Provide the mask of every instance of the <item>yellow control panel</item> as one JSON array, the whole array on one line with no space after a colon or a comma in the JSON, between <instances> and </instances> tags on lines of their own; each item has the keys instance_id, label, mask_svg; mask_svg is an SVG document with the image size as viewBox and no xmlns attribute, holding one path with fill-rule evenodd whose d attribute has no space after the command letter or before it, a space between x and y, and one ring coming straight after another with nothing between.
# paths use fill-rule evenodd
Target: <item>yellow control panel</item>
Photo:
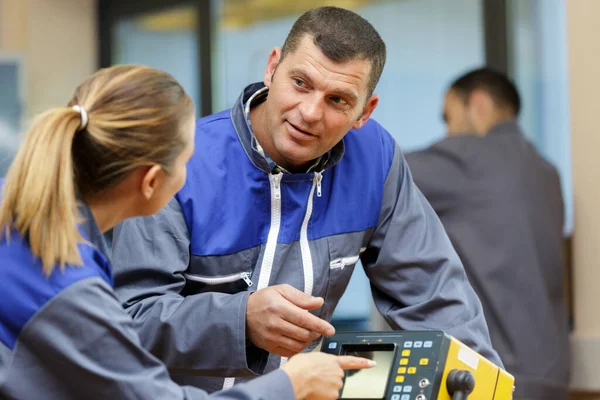
<instances>
[{"instance_id":1,"label":"yellow control panel","mask_svg":"<svg viewBox=\"0 0 600 400\"><path fill-rule=\"evenodd\" d=\"M439 331L395 331L393 332L341 332L324 340L320 351L338 355L347 354L368 358L378 362L374 368L355 371L347 371L344 380L344 386L340 392L340 399L369 400L442 400L465 399L488 400L511 400L514 387L514 377L451 336Z\"/></svg>"}]
</instances>

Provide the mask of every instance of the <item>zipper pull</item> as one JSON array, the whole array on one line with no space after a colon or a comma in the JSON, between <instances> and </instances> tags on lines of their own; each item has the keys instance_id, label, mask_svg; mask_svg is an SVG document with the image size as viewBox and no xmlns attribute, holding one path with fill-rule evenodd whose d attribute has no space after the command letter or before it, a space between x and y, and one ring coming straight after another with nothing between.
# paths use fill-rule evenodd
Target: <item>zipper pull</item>
<instances>
[{"instance_id":1,"label":"zipper pull","mask_svg":"<svg viewBox=\"0 0 600 400\"><path fill-rule=\"evenodd\" d=\"M330 263L330 269L335 269L340 268L342 271L345 266L345 263L343 259L338 259L340 260L335 260Z\"/></svg>"},{"instance_id":2,"label":"zipper pull","mask_svg":"<svg viewBox=\"0 0 600 400\"><path fill-rule=\"evenodd\" d=\"M253 283L250 278L250 274L248 273L243 273L242 272L241 277L245 282L248 286L248 287L252 287L253 285Z\"/></svg>"},{"instance_id":3,"label":"zipper pull","mask_svg":"<svg viewBox=\"0 0 600 400\"><path fill-rule=\"evenodd\" d=\"M281 195L280 190L280 184L283 174L282 172L277 173L279 174L271 175L272 176L271 180L273 184L274 194L274 198L276 199L280 199Z\"/></svg>"},{"instance_id":4,"label":"zipper pull","mask_svg":"<svg viewBox=\"0 0 600 400\"><path fill-rule=\"evenodd\" d=\"M317 184L317 197L321 197L322 195L322 188L321 184L322 180L322 173L320 172L315 172L315 176Z\"/></svg>"}]
</instances>

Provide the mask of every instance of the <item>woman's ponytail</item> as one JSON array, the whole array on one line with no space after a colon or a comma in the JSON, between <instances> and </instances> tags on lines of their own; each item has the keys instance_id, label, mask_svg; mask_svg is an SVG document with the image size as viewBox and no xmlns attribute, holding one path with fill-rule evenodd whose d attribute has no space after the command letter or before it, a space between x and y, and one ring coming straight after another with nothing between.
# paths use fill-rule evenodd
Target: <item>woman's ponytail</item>
<instances>
[{"instance_id":1,"label":"woman's ponytail","mask_svg":"<svg viewBox=\"0 0 600 400\"><path fill-rule=\"evenodd\" d=\"M49 276L57 264L62 268L67 264L78 265L82 263L77 244L84 241L77 228L78 209L74 179L74 165L72 157L72 145L75 136L87 118L85 111L65 107L52 109L37 118L20 148L8 172L2 188L0 211L0 234L10 240L10 232L13 228L23 237L28 239L32 253L41 259L44 273Z\"/></svg>"}]
</instances>

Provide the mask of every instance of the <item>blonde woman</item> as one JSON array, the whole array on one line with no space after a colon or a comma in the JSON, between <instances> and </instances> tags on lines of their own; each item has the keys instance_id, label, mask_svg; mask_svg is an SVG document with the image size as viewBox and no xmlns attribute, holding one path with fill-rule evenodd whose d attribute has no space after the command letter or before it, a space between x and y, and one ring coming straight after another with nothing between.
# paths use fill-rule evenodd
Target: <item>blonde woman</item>
<instances>
[{"instance_id":1,"label":"blonde woman","mask_svg":"<svg viewBox=\"0 0 600 400\"><path fill-rule=\"evenodd\" d=\"M140 346L131 318L121 307L113 291L113 276L102 234L126 218L152 214L164 207L185 182L187 162L194 150L194 108L191 99L171 76L159 70L137 66L118 66L97 72L78 87L67 107L55 108L40 116L31 128L2 185L0 212L0 397L12 399L329 399L337 398L345 368L365 368L371 364L368 360L351 357L335 357L322 354L304 354L293 358L281 369L248 383L210 395L199 389L179 386L170 379L168 371L159 359ZM222 352L236 352L240 349L224 348Z\"/></svg>"}]
</instances>

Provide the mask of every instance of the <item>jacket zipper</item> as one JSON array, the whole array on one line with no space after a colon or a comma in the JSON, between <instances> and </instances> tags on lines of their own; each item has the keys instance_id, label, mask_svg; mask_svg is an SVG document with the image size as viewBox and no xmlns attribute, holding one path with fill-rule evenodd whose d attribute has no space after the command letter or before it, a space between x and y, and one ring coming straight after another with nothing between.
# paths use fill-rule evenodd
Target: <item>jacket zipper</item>
<instances>
[{"instance_id":1,"label":"jacket zipper","mask_svg":"<svg viewBox=\"0 0 600 400\"><path fill-rule=\"evenodd\" d=\"M281 188L280 186L283 175L281 172L277 174L270 174L269 177L271 193L271 222L264 254L259 275L259 279L256 290L262 289L268 286L270 280L275 253L281 222ZM235 377L229 377L224 379L223 390L233 387L235 381Z\"/></svg>"},{"instance_id":2,"label":"jacket zipper","mask_svg":"<svg viewBox=\"0 0 600 400\"><path fill-rule=\"evenodd\" d=\"M269 175L271 191L271 223L267 239L267 242L260 271L259 281L256 290L262 289L268 286L270 280L271 274L280 227L281 219L281 188L280 184L284 173L281 173Z\"/></svg>"},{"instance_id":3,"label":"jacket zipper","mask_svg":"<svg viewBox=\"0 0 600 400\"><path fill-rule=\"evenodd\" d=\"M210 285L216 285L235 282L240 280L244 280L244 282L250 287L254 285L250 278L250 273L246 272L239 273L225 276L213 277L209 277L186 273L184 276L188 279L192 281L203 283Z\"/></svg>"},{"instance_id":4,"label":"jacket zipper","mask_svg":"<svg viewBox=\"0 0 600 400\"><path fill-rule=\"evenodd\" d=\"M301 227L300 238L300 245L303 264L304 280L304 292L307 294L312 295L313 284L314 277L312 257L308 239L308 226L312 214L313 206L313 198L316 186L317 188L317 196L319 196L320 188L320 184L322 177L322 172L315 172L311 189L309 193L306 213Z\"/></svg>"},{"instance_id":5,"label":"jacket zipper","mask_svg":"<svg viewBox=\"0 0 600 400\"><path fill-rule=\"evenodd\" d=\"M315 172L311 189L309 194L306 213L302 225L300 235L300 243L304 277L304 293L312 295L312 291L314 282L314 275L312 258L308 238L308 226L312 214L313 206L313 198L316 187L317 191L317 197L321 197L321 190L322 172ZM280 367L286 363L288 359L285 357L281 357L280 363Z\"/></svg>"}]
</instances>

